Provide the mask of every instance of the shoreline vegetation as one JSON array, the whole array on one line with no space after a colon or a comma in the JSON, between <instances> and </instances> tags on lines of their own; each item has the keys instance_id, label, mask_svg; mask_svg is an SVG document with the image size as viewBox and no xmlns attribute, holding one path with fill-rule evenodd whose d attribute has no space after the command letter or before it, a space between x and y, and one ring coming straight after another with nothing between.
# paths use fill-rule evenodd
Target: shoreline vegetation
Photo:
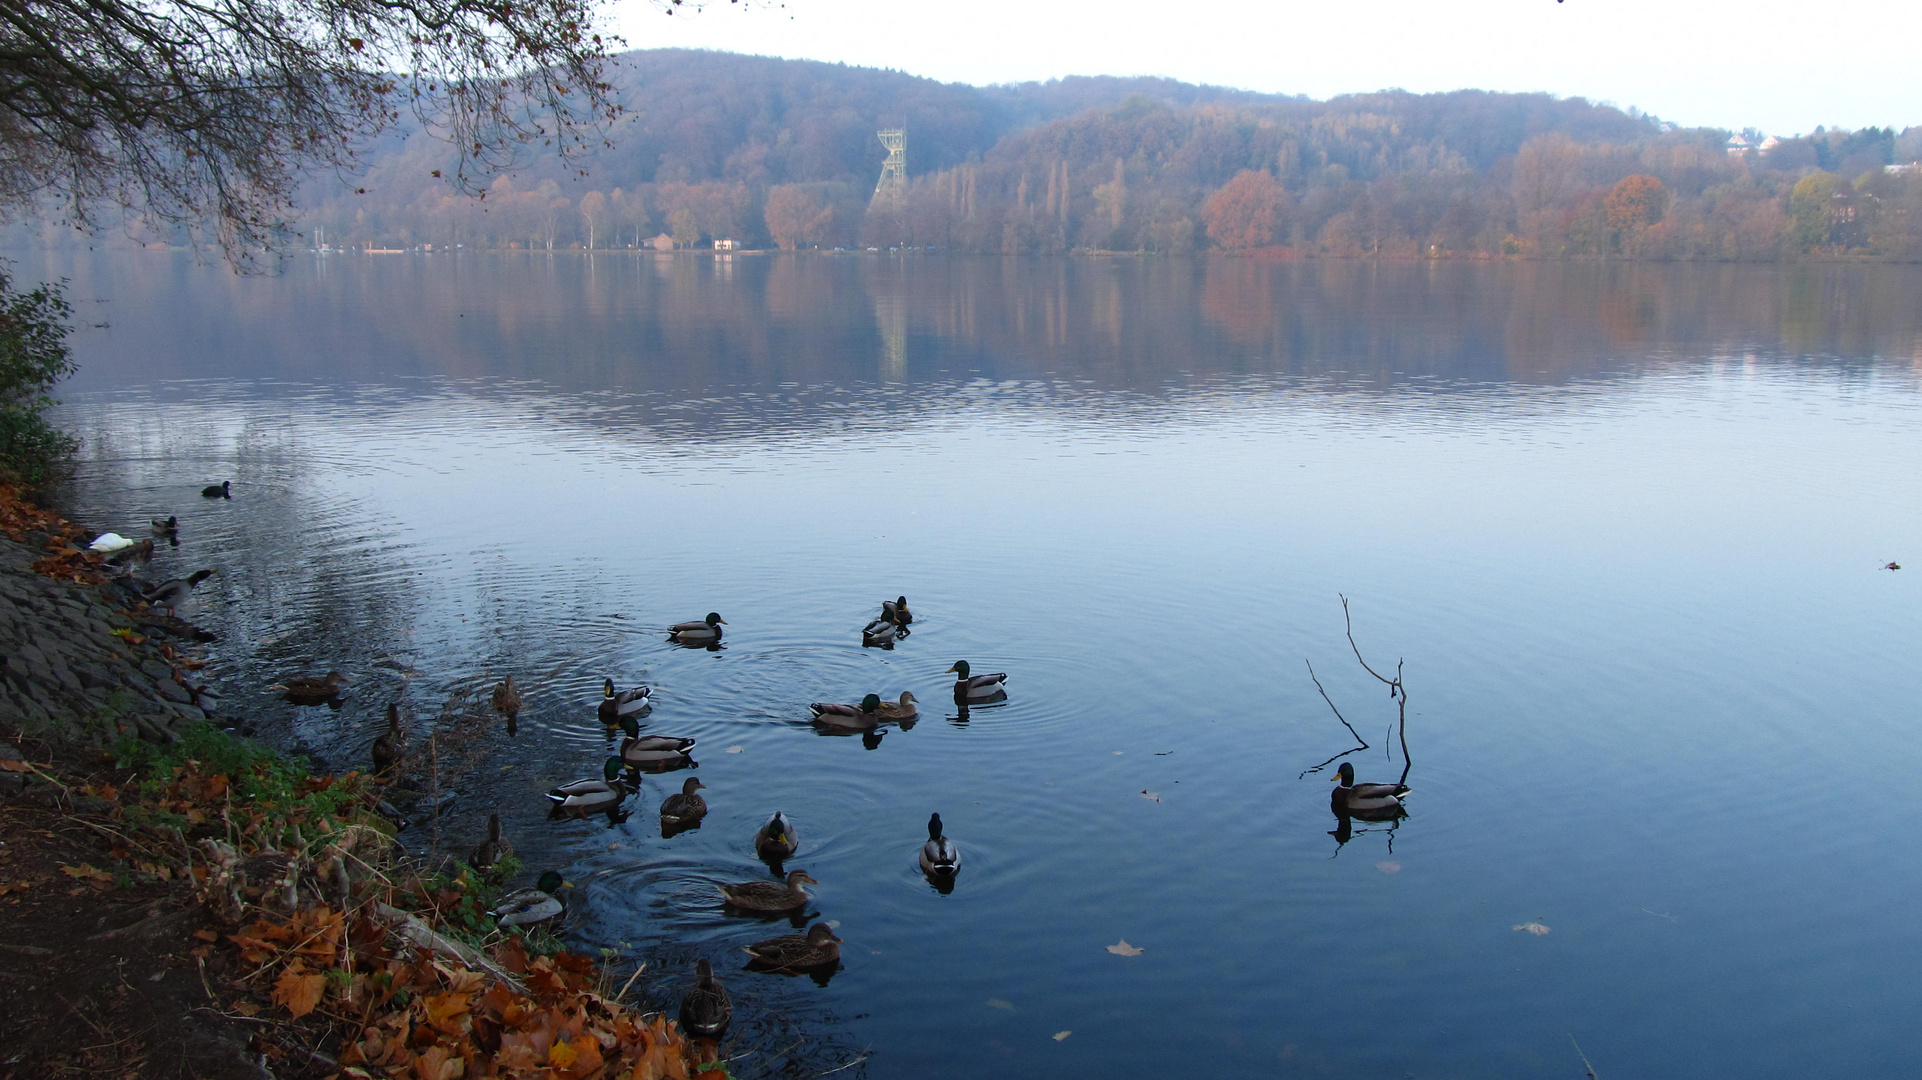
<instances>
[{"instance_id":1,"label":"shoreline vegetation","mask_svg":"<svg viewBox=\"0 0 1922 1080\"><path fill-rule=\"evenodd\" d=\"M946 84L897 72L684 49L621 53L609 76L624 113L593 153L571 161L538 147L475 193L452 190L444 179L457 164L444 141L415 137L407 122L368 146L350 185L329 174L301 185L274 241L283 248L636 250L657 242L682 248L930 248L973 254L1248 252L1283 247L1298 257L1608 259L1676 261L1922 260L1922 126L1782 133L1674 126L1644 112L1538 93L1382 91L1317 100L1144 78L1081 77L990 87ZM190 230L133 216L101 240L181 242ZM9 243L90 243L50 218L12 227ZM883 129L905 129L905 176L880 186Z\"/></svg>"},{"instance_id":2,"label":"shoreline vegetation","mask_svg":"<svg viewBox=\"0 0 1922 1080\"><path fill-rule=\"evenodd\" d=\"M1 488L0 647L0 908L8 928L0 934L0 1077L119 1076L153 1078L371 1077L674 1080L728 1074L712 1040L688 1040L668 1018L628 1004L645 964L618 986L612 966L565 950L546 932L503 933L488 913L516 863L485 874L451 860L427 867L404 858L381 781L357 770L332 777L213 726L189 677L201 665L180 621L152 623L140 604L124 609L104 586L101 557L78 547L79 528Z\"/></svg>"}]
</instances>

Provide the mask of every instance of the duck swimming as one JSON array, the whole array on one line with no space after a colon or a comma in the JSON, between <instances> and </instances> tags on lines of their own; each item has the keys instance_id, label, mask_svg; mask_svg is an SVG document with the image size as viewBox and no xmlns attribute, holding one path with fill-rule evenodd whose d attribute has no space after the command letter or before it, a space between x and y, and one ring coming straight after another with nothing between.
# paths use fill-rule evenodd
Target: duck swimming
<instances>
[{"instance_id":1,"label":"duck swimming","mask_svg":"<svg viewBox=\"0 0 1922 1080\"><path fill-rule=\"evenodd\" d=\"M718 1039L724 1034L731 1021L732 1011L731 1001L724 987L713 975L710 962L703 957L696 964L696 984L683 995L680 1006L679 1021L682 1030L700 1037Z\"/></svg>"},{"instance_id":2,"label":"duck swimming","mask_svg":"<svg viewBox=\"0 0 1922 1080\"><path fill-rule=\"evenodd\" d=\"M520 890L503 896L495 906L494 914L498 925L502 927L529 927L551 922L565 914L565 903L557 894L558 890L568 886L560 873L551 870L542 874L535 888Z\"/></svg>"},{"instance_id":3,"label":"duck swimming","mask_svg":"<svg viewBox=\"0 0 1922 1080\"><path fill-rule=\"evenodd\" d=\"M143 594L149 604L173 610L186 603L192 592L199 584L214 574L213 569L194 571L189 577L171 579L154 586Z\"/></svg>"},{"instance_id":4,"label":"duck swimming","mask_svg":"<svg viewBox=\"0 0 1922 1080\"><path fill-rule=\"evenodd\" d=\"M796 869L787 874L785 884L760 880L717 886L727 904L742 910L775 913L789 911L805 906L810 898L801 885L819 883L803 870Z\"/></svg>"},{"instance_id":5,"label":"duck swimming","mask_svg":"<svg viewBox=\"0 0 1922 1080\"><path fill-rule=\"evenodd\" d=\"M1331 793L1331 808L1338 817L1400 811L1402 805L1400 799L1412 790L1401 783L1356 783L1354 769L1351 763L1343 762L1339 768L1335 788Z\"/></svg>"},{"instance_id":6,"label":"duck swimming","mask_svg":"<svg viewBox=\"0 0 1922 1080\"><path fill-rule=\"evenodd\" d=\"M891 647L904 632L900 626L885 615L868 623L862 631L862 642L865 647Z\"/></svg>"},{"instance_id":7,"label":"duck swimming","mask_svg":"<svg viewBox=\"0 0 1922 1080\"><path fill-rule=\"evenodd\" d=\"M498 813L489 813L488 836L474 851L469 858L469 864L476 869L484 872L492 870L504 859L513 856L512 844L503 836Z\"/></svg>"},{"instance_id":8,"label":"duck swimming","mask_svg":"<svg viewBox=\"0 0 1922 1080\"><path fill-rule=\"evenodd\" d=\"M522 704L521 694L514 685L510 673L492 692L492 703L494 709L512 721L516 719Z\"/></svg>"},{"instance_id":9,"label":"duck swimming","mask_svg":"<svg viewBox=\"0 0 1922 1080\"><path fill-rule=\"evenodd\" d=\"M371 749L371 755L377 774L387 773L403 758L405 750L405 737L401 729L398 705L391 702L387 709L387 731L374 740Z\"/></svg>"},{"instance_id":10,"label":"duck swimming","mask_svg":"<svg viewBox=\"0 0 1922 1080\"><path fill-rule=\"evenodd\" d=\"M754 840L757 856L766 861L777 862L793 856L798 849L798 834L783 812L777 811L757 833Z\"/></svg>"},{"instance_id":11,"label":"duck swimming","mask_svg":"<svg viewBox=\"0 0 1922 1080\"><path fill-rule=\"evenodd\" d=\"M598 707L598 716L602 723L610 729L620 726L622 719L630 717L640 717L650 706L651 688L645 684L617 692L613 680L607 677L604 681L603 698Z\"/></svg>"},{"instance_id":12,"label":"duck swimming","mask_svg":"<svg viewBox=\"0 0 1922 1080\"><path fill-rule=\"evenodd\" d=\"M288 701L298 705L310 705L321 704L334 700L347 680L343 674L337 671L330 671L325 677L290 677L268 688L281 691Z\"/></svg>"},{"instance_id":13,"label":"duck swimming","mask_svg":"<svg viewBox=\"0 0 1922 1080\"><path fill-rule=\"evenodd\" d=\"M934 813L928 823L929 838L920 850L919 863L924 872L931 876L951 876L958 871L960 860L958 849L943 833L943 825L939 813Z\"/></svg>"},{"instance_id":14,"label":"duck swimming","mask_svg":"<svg viewBox=\"0 0 1922 1080\"><path fill-rule=\"evenodd\" d=\"M711 612L704 619L673 624L667 628L671 640L678 644L689 645L704 645L718 642L724 634L720 627L728 624L717 613Z\"/></svg>"},{"instance_id":15,"label":"duck swimming","mask_svg":"<svg viewBox=\"0 0 1922 1080\"><path fill-rule=\"evenodd\" d=\"M878 711L883 703L877 694L867 694L859 704L814 703L809 706L814 721L832 727L854 730L869 730L877 725L881 718Z\"/></svg>"},{"instance_id":16,"label":"duck swimming","mask_svg":"<svg viewBox=\"0 0 1922 1080\"><path fill-rule=\"evenodd\" d=\"M640 736L638 723L631 715L619 722L626 736L619 746L620 759L629 765L642 766L657 766L669 763L677 763L687 758L696 742L696 738L661 735Z\"/></svg>"},{"instance_id":17,"label":"duck swimming","mask_svg":"<svg viewBox=\"0 0 1922 1080\"><path fill-rule=\"evenodd\" d=\"M204 498L216 498L231 499L231 481L224 481L218 485L211 485L203 488L201 493Z\"/></svg>"},{"instance_id":18,"label":"duck swimming","mask_svg":"<svg viewBox=\"0 0 1922 1080\"><path fill-rule=\"evenodd\" d=\"M905 627L912 623L913 617L904 595L893 601L885 600L881 602L884 617L901 627Z\"/></svg>"},{"instance_id":19,"label":"duck swimming","mask_svg":"<svg viewBox=\"0 0 1922 1080\"><path fill-rule=\"evenodd\" d=\"M954 698L959 702L979 701L1004 692L1007 673L997 673L974 675L968 662L963 660L955 663L948 671L957 674L957 680L954 686Z\"/></svg>"},{"instance_id":20,"label":"duck swimming","mask_svg":"<svg viewBox=\"0 0 1922 1080\"><path fill-rule=\"evenodd\" d=\"M684 781L682 791L663 800L660 807L660 818L663 829L682 828L698 822L707 814L708 808L704 798L697 791L705 787L698 778L690 777Z\"/></svg>"},{"instance_id":21,"label":"duck swimming","mask_svg":"<svg viewBox=\"0 0 1922 1080\"><path fill-rule=\"evenodd\" d=\"M792 934L762 941L743 948L753 959L750 964L764 969L797 971L834 964L840 959L838 945L843 943L824 921L813 925L806 935Z\"/></svg>"},{"instance_id":22,"label":"duck swimming","mask_svg":"<svg viewBox=\"0 0 1922 1080\"><path fill-rule=\"evenodd\" d=\"M551 803L553 816L570 815L581 817L614 809L635 789L620 779L626 765L620 758L609 757L604 764L603 779L583 779L556 786L544 794Z\"/></svg>"}]
</instances>

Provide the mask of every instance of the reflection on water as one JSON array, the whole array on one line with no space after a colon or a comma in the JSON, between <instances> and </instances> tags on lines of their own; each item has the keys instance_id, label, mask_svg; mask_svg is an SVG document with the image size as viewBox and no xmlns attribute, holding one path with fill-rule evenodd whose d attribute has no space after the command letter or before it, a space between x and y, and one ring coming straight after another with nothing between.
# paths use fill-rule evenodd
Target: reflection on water
<instances>
[{"instance_id":1,"label":"reflection on water","mask_svg":"<svg viewBox=\"0 0 1922 1080\"><path fill-rule=\"evenodd\" d=\"M646 993L671 1007L696 956L713 960L736 1003L735 1075L811 1075L874 1051L847 1075L965 1077L1160 1073L1574 1076L1571 1032L1602 1074L1823 1076L1906 1069L1906 1026L1922 1000L1904 966L1922 934L1901 917L1922 879L1906 833L1922 794L1911 704L1922 691L1916 576L1875 567L1921 561L1922 481L1915 474L1919 273L1898 267L1715 267L787 258L436 258L293 260L280 278L244 279L162 255L63 266L88 323L63 416L87 441L70 501L81 520L126 531L177 514L180 547L156 546L150 580L213 566L188 616L218 632L206 673L228 708L341 767L366 764L393 701L413 748L397 772L442 804L403 834L413 848L470 851L496 811L531 874L554 866L576 884L568 935L670 975ZM768 877L753 838L777 810L797 825L814 916L845 941L831 982L744 971L740 949L788 928L726 911L716 885ZM623 741L599 719L606 680L653 689L642 733L698 740L682 772L634 774L620 813L548 822L544 791L594 774ZM1331 760L1392 781L1405 702L1412 817L1330 819ZM821 738L807 704L915 693L929 719ZM932 886L916 859L936 811L967 856L957 888ZM338 711L290 706L269 685L338 668L349 677ZM693 774L710 806L699 828L663 835L658 809ZM913 633L864 649L879 595L914 597ZM720 648L676 646L665 627L714 608L728 615ZM1343 637L1341 593L1374 670L1406 660L1406 697L1362 672ZM957 658L1015 688L955 703ZM523 698L511 727L490 703L508 674ZM232 501L197 494L230 478Z\"/></svg>"}]
</instances>

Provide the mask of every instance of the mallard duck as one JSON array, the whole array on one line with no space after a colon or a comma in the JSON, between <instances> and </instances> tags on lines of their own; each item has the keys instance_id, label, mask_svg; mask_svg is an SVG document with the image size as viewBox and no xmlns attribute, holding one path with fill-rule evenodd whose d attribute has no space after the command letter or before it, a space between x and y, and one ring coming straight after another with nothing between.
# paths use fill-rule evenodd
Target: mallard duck
<instances>
[{"instance_id":1,"label":"mallard duck","mask_svg":"<svg viewBox=\"0 0 1922 1080\"><path fill-rule=\"evenodd\" d=\"M660 805L660 819L664 828L680 827L693 824L704 817L708 809L704 798L696 792L705 787L697 778L691 777L684 781L682 791L678 794L668 796Z\"/></svg>"},{"instance_id":2,"label":"mallard duck","mask_svg":"<svg viewBox=\"0 0 1922 1080\"><path fill-rule=\"evenodd\" d=\"M837 963L840 956L838 945L843 943L825 922L817 922L805 935L793 934L757 942L743 949L753 957L752 965L769 970L803 970Z\"/></svg>"},{"instance_id":3,"label":"mallard duck","mask_svg":"<svg viewBox=\"0 0 1922 1080\"><path fill-rule=\"evenodd\" d=\"M347 679L343 674L337 671L330 671L325 677L291 677L269 687L269 689L282 691L286 699L292 703L306 705L325 703L336 698Z\"/></svg>"},{"instance_id":4,"label":"mallard duck","mask_svg":"<svg viewBox=\"0 0 1922 1080\"><path fill-rule=\"evenodd\" d=\"M994 696L1004 691L1004 684L1008 676L1004 673L972 675L969 663L963 660L955 663L948 671L957 674L957 680L954 686L954 695L957 701L976 701Z\"/></svg>"},{"instance_id":5,"label":"mallard duck","mask_svg":"<svg viewBox=\"0 0 1922 1080\"><path fill-rule=\"evenodd\" d=\"M914 719L918 714L915 696L909 691L903 691L898 701L877 700L875 712L881 719L898 721Z\"/></svg>"},{"instance_id":6,"label":"mallard duck","mask_svg":"<svg viewBox=\"0 0 1922 1080\"><path fill-rule=\"evenodd\" d=\"M905 596L900 596L896 601L883 600L881 604L884 616L897 625L904 627L912 623L913 617L906 600Z\"/></svg>"},{"instance_id":7,"label":"mallard duck","mask_svg":"<svg viewBox=\"0 0 1922 1080\"><path fill-rule=\"evenodd\" d=\"M571 814L583 817L613 809L635 790L620 778L625 768L624 762L619 758L609 757L604 764L604 774L602 779L583 779L556 786L544 794L553 803L554 814Z\"/></svg>"},{"instance_id":8,"label":"mallard duck","mask_svg":"<svg viewBox=\"0 0 1922 1080\"><path fill-rule=\"evenodd\" d=\"M878 724L881 718L877 712L882 703L878 695L869 694L857 705L830 703L814 703L810 705L813 720L832 727L855 730L870 730Z\"/></svg>"},{"instance_id":9,"label":"mallard duck","mask_svg":"<svg viewBox=\"0 0 1922 1080\"><path fill-rule=\"evenodd\" d=\"M165 519L155 518L150 520L153 534L157 536L167 536L176 532L178 528L177 516L170 516Z\"/></svg>"},{"instance_id":10,"label":"mallard duck","mask_svg":"<svg viewBox=\"0 0 1922 1080\"><path fill-rule=\"evenodd\" d=\"M488 837L478 845L470 857L469 865L483 872L491 870L503 860L514 855L511 843L503 837L498 813L489 813Z\"/></svg>"},{"instance_id":11,"label":"mallard duck","mask_svg":"<svg viewBox=\"0 0 1922 1080\"><path fill-rule=\"evenodd\" d=\"M686 758L696 743L696 738L661 735L640 736L638 723L631 715L620 722L626 736L619 746L620 759L631 765L655 765L677 761Z\"/></svg>"},{"instance_id":12,"label":"mallard duck","mask_svg":"<svg viewBox=\"0 0 1922 1080\"><path fill-rule=\"evenodd\" d=\"M758 880L733 884L721 884L718 888L726 903L738 909L765 912L783 912L793 910L808 904L809 896L802 888L802 884L819 884L803 870L796 869L787 873L785 885L765 880Z\"/></svg>"},{"instance_id":13,"label":"mallard duck","mask_svg":"<svg viewBox=\"0 0 1922 1080\"><path fill-rule=\"evenodd\" d=\"M522 704L521 694L515 686L510 672L492 692L492 702L494 709L510 720L516 719Z\"/></svg>"},{"instance_id":14,"label":"mallard duck","mask_svg":"<svg viewBox=\"0 0 1922 1080\"><path fill-rule=\"evenodd\" d=\"M873 620L865 626L862 632L863 646L891 646L901 634L901 628L885 615Z\"/></svg>"},{"instance_id":15,"label":"mallard duck","mask_svg":"<svg viewBox=\"0 0 1922 1080\"><path fill-rule=\"evenodd\" d=\"M217 485L210 485L203 488L201 493L203 497L230 499L231 495L230 489L232 481L224 481Z\"/></svg>"},{"instance_id":16,"label":"mallard duck","mask_svg":"<svg viewBox=\"0 0 1922 1080\"><path fill-rule=\"evenodd\" d=\"M630 689L616 692L613 680L607 677L604 681L603 698L598 707L598 714L601 721L608 728L618 727L623 718L637 717L646 711L650 703L651 688L643 683Z\"/></svg>"},{"instance_id":17,"label":"mallard duck","mask_svg":"<svg viewBox=\"0 0 1922 1080\"><path fill-rule=\"evenodd\" d=\"M150 537L106 556L106 562L117 567L136 561L144 563L152 559L155 549L155 541Z\"/></svg>"},{"instance_id":18,"label":"mallard duck","mask_svg":"<svg viewBox=\"0 0 1922 1080\"><path fill-rule=\"evenodd\" d=\"M200 583L213 575L211 568L193 572L185 578L174 578L160 583L146 590L143 594L150 605L174 610L186 603L194 589Z\"/></svg>"},{"instance_id":19,"label":"mallard duck","mask_svg":"<svg viewBox=\"0 0 1922 1080\"><path fill-rule=\"evenodd\" d=\"M492 913L498 925L504 928L534 926L557 919L565 913L565 903L557 894L558 890L568 886L560 873L551 870L542 874L535 888L515 891L499 898Z\"/></svg>"},{"instance_id":20,"label":"mallard duck","mask_svg":"<svg viewBox=\"0 0 1922 1080\"><path fill-rule=\"evenodd\" d=\"M403 758L406 742L400 726L400 717L397 704L391 702L387 708L387 730L374 740L371 749L371 756L377 772L383 774L391 770Z\"/></svg>"},{"instance_id":21,"label":"mallard duck","mask_svg":"<svg viewBox=\"0 0 1922 1080\"><path fill-rule=\"evenodd\" d=\"M1344 762L1339 767L1336 779L1337 787L1331 792L1331 807L1338 816L1400 809L1400 799L1412 790L1401 783L1356 783L1352 763Z\"/></svg>"},{"instance_id":22,"label":"mallard duck","mask_svg":"<svg viewBox=\"0 0 1922 1080\"><path fill-rule=\"evenodd\" d=\"M939 813L934 813L928 821L929 839L924 843L919 856L919 863L925 874L933 876L953 875L959 868L960 858L957 846L943 835L943 825Z\"/></svg>"},{"instance_id":23,"label":"mallard duck","mask_svg":"<svg viewBox=\"0 0 1922 1080\"><path fill-rule=\"evenodd\" d=\"M794 855L798 848L798 834L783 812L777 811L757 833L754 842L757 856L768 861L779 861Z\"/></svg>"},{"instance_id":24,"label":"mallard duck","mask_svg":"<svg viewBox=\"0 0 1922 1080\"><path fill-rule=\"evenodd\" d=\"M731 1001L724 987L714 976L709 960L702 958L696 964L696 983L683 997L680 1004L679 1023L683 1031L702 1037L718 1039L724 1034L731 1021L732 1011Z\"/></svg>"},{"instance_id":25,"label":"mallard duck","mask_svg":"<svg viewBox=\"0 0 1922 1080\"><path fill-rule=\"evenodd\" d=\"M724 635L720 627L727 624L717 613L711 612L704 619L673 624L667 628L671 640L680 644L707 644L718 641Z\"/></svg>"}]
</instances>

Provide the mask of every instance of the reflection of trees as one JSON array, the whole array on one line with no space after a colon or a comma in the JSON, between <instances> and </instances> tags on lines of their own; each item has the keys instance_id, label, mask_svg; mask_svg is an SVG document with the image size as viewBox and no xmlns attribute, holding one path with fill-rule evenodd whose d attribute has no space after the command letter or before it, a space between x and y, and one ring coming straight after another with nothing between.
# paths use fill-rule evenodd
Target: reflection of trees
<instances>
[{"instance_id":1,"label":"reflection of trees","mask_svg":"<svg viewBox=\"0 0 1922 1080\"><path fill-rule=\"evenodd\" d=\"M45 268L74 278L76 298L101 297L110 331L80 337L81 389L94 377L108 383L137 350L142 381L215 377L337 385L426 377L485 396L506 380L552 387L557 411L586 409L572 394L597 392L588 423L643 426L683 438L712 438L846 425L847 412L831 406L866 384L900 380L915 389L881 407L942 410L975 379L1047 381L1057 404L1098 409L1112 392L1161 397L1172 387L1221 376L1290 375L1337 377L1345 386L1506 381L1553 384L1653 363L1644 356L1784 352L1858 359L1914 354L1922 313L1910 302L1920 274L1905 267L1315 261L867 257L800 254L719 262L705 255L468 255L295 258L278 279L243 279L157 252Z\"/></svg>"}]
</instances>

